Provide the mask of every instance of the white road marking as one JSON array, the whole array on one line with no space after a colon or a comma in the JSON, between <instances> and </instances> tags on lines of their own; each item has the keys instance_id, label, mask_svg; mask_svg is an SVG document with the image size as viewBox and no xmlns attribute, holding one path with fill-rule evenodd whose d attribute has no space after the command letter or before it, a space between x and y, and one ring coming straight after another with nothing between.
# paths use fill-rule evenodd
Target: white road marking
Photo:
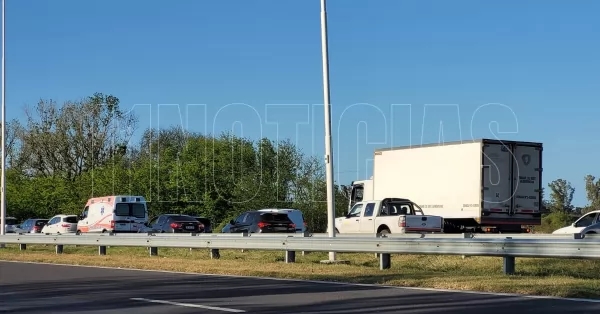
<instances>
[{"instance_id":1,"label":"white road marking","mask_svg":"<svg viewBox=\"0 0 600 314\"><path fill-rule=\"evenodd\" d=\"M77 267L103 269L160 273L185 275L192 276L218 277L223 278L243 278L259 280L308 283L337 285L350 287L355 286L407 290L468 294L497 296L516 297L532 299L542 299L557 300L577 302L600 303L600 299L571 298L537 295L531 295L512 293L501 293L480 291L462 290L442 289L436 288L414 287L392 286L388 285L372 284L355 283L334 281L318 280L290 279L271 277L249 276L237 275L213 274L160 270L156 270L132 268L120 267L99 266L40 262L17 261L7 260L0 260L0 262L58 266Z\"/></svg>"},{"instance_id":2,"label":"white road marking","mask_svg":"<svg viewBox=\"0 0 600 314\"><path fill-rule=\"evenodd\" d=\"M142 301L152 303L165 304L169 305L185 307L194 308L199 308L225 312L240 313L246 312L247 311L236 309L226 308L209 306L196 304L174 302L162 300L157 300L142 298L130 298L130 300L138 301Z\"/></svg>"}]
</instances>

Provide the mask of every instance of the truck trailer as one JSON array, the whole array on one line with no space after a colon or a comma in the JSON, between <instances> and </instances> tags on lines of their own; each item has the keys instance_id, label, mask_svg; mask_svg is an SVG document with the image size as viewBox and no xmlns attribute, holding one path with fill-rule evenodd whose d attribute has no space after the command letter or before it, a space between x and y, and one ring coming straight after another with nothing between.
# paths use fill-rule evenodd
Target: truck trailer
<instances>
[{"instance_id":1,"label":"truck trailer","mask_svg":"<svg viewBox=\"0 0 600 314\"><path fill-rule=\"evenodd\" d=\"M542 197L542 143L486 139L379 149L374 152L373 175L369 180L353 181L350 188L350 208L358 201L391 198L409 198L421 207L426 215L436 215L444 218L444 233L478 232L495 233L529 232L532 226L541 225Z\"/></svg>"}]
</instances>

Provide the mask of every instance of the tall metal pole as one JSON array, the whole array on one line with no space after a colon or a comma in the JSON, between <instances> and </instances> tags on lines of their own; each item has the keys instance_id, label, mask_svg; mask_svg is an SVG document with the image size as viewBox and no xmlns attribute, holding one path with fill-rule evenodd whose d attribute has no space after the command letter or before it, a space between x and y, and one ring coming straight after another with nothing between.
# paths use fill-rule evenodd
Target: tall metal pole
<instances>
[{"instance_id":1,"label":"tall metal pole","mask_svg":"<svg viewBox=\"0 0 600 314\"><path fill-rule=\"evenodd\" d=\"M1 191L0 208L0 235L5 235L6 217L6 201L5 190L6 167L5 154L6 150L5 137L6 130L5 115L5 89L6 91L5 67L5 0L2 0L2 49L1 54L2 64L1 68L2 84L2 96L1 100L2 104L1 115L1 126L2 130L1 143L2 146L1 151L1 160L2 158L0 187ZM4 243L0 243L0 247L4 247Z\"/></svg>"},{"instance_id":2,"label":"tall metal pole","mask_svg":"<svg viewBox=\"0 0 600 314\"><path fill-rule=\"evenodd\" d=\"M327 193L327 203L328 231L329 237L335 237L335 201L333 173L333 159L331 139L330 97L329 86L328 44L327 31L326 0L321 0L321 27L322 47L324 98L324 109L325 131L325 153L326 171ZM329 252L329 260L335 260L336 256L336 252Z\"/></svg>"}]
</instances>

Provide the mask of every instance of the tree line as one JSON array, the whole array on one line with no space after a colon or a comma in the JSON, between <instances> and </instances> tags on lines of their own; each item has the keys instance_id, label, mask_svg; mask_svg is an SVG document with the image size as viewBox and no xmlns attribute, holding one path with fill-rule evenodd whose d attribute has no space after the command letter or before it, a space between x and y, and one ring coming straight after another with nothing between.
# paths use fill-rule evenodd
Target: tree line
<instances>
[{"instance_id":1,"label":"tree line","mask_svg":"<svg viewBox=\"0 0 600 314\"><path fill-rule=\"evenodd\" d=\"M97 93L77 101L69 101L59 106L52 100L40 100L36 105L25 109L26 121L11 120L6 127L6 154L7 158L6 181L7 214L21 220L29 218L48 218L56 214L79 214L89 197L118 194L146 196L151 216L163 213L177 213L198 215L210 218L218 228L244 211L262 208L296 208L302 210L309 229L315 232L324 232L327 226L326 201L326 189L324 165L320 159L305 154L288 140L275 142L265 138L254 141L227 133L211 135L188 132L176 126L165 129L146 128L140 139L132 144L132 138L138 126L138 117L119 108L119 99L114 96ZM336 214L345 213L348 202L343 189L336 186Z\"/></svg>"},{"instance_id":2,"label":"tree line","mask_svg":"<svg viewBox=\"0 0 600 314\"><path fill-rule=\"evenodd\" d=\"M29 218L48 218L56 214L79 214L88 198L103 195L125 194L146 196L151 216L163 213L176 213L200 215L211 219L218 228L244 211L262 208L296 208L302 210L311 231L325 232L327 224L324 164L319 158L307 155L289 141L274 142L265 138L255 141L229 134L211 135L188 132L176 126L165 129L146 128L137 143L131 140L138 127L138 118L134 114L121 110L118 97L97 93L77 101L68 101L59 106L54 100L41 100L34 106L25 108L25 121L11 120L6 127L7 184L6 189L8 215L21 220ZM550 194L548 199L542 198L548 213L544 215L541 230L548 232L569 224L579 215L600 208L600 180L587 174L585 188L589 204L581 209L572 206L574 189L569 181L558 179L548 184ZM348 202L344 187L336 186L336 213L341 216L346 210Z\"/></svg>"}]
</instances>

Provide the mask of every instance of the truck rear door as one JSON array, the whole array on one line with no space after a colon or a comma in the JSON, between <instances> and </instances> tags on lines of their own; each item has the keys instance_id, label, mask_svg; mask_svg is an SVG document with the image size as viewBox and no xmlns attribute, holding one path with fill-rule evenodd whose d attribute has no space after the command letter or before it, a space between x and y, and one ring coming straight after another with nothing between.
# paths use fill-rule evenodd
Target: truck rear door
<instances>
[{"instance_id":1,"label":"truck rear door","mask_svg":"<svg viewBox=\"0 0 600 314\"><path fill-rule=\"evenodd\" d=\"M482 224L486 219L506 219L511 209L512 192L511 185L513 179L512 174L512 154L509 147L499 143L487 143L483 145L482 167L483 207L482 209L484 213L482 219Z\"/></svg>"},{"instance_id":2,"label":"truck rear door","mask_svg":"<svg viewBox=\"0 0 600 314\"><path fill-rule=\"evenodd\" d=\"M514 188L515 192L513 200L513 214L517 218L526 220L533 218L532 214L540 212L540 199L539 201L541 186L540 180L541 178L541 155L542 151L541 147L521 145L517 144L514 148L515 160L513 170L513 175L516 179L514 181Z\"/></svg>"},{"instance_id":3,"label":"truck rear door","mask_svg":"<svg viewBox=\"0 0 600 314\"><path fill-rule=\"evenodd\" d=\"M115 206L113 219L115 223L114 224L114 232L131 232L133 223L132 218L130 214L131 213L130 208L130 204L126 203L116 203Z\"/></svg>"}]
</instances>

